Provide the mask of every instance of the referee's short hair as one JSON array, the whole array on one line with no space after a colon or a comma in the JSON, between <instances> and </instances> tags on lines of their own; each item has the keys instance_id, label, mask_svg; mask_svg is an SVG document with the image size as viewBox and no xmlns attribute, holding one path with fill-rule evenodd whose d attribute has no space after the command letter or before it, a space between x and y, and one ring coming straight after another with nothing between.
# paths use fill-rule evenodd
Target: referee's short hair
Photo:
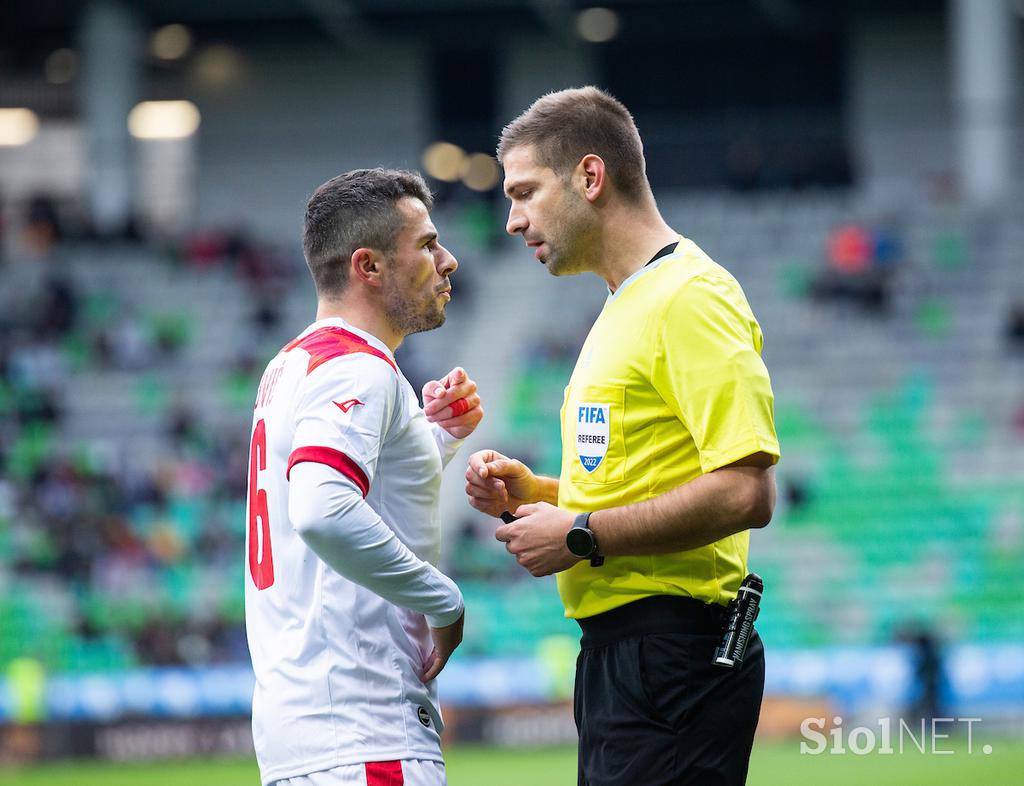
<instances>
[{"instance_id":1,"label":"referee's short hair","mask_svg":"<svg viewBox=\"0 0 1024 786\"><path fill-rule=\"evenodd\" d=\"M537 163L550 169L566 179L585 155L594 154L602 158L612 182L618 192L631 202L636 202L649 190L642 144L634 119L624 105L608 93L593 86L587 86L547 94L538 99L523 113L504 127L496 150L499 162L513 147L534 146Z\"/></svg>"},{"instance_id":2,"label":"referee's short hair","mask_svg":"<svg viewBox=\"0 0 1024 786\"><path fill-rule=\"evenodd\" d=\"M330 298L341 294L347 286L351 255L360 247L372 248L386 255L392 252L404 222L396 204L404 197L413 197L422 201L429 211L433 204L432 194L420 174L406 170L375 168L353 170L332 178L317 188L308 201L305 213L302 239L304 256L313 278L318 296Z\"/></svg>"}]
</instances>

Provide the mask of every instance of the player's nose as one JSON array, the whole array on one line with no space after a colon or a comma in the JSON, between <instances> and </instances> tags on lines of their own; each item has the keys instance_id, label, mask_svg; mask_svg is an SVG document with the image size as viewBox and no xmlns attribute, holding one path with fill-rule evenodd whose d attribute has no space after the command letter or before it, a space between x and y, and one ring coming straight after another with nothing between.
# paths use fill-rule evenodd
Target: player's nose
<instances>
[{"instance_id":1,"label":"player's nose","mask_svg":"<svg viewBox=\"0 0 1024 786\"><path fill-rule=\"evenodd\" d=\"M446 247L440 246L441 252L438 267L438 272L443 277L449 275L457 270L459 265L457 260L451 252Z\"/></svg>"}]
</instances>

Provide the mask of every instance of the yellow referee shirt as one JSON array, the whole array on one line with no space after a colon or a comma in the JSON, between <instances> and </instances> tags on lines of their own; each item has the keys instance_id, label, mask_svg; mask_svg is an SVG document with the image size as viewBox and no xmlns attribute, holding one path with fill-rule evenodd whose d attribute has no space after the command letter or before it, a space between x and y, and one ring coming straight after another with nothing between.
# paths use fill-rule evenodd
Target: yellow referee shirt
<instances>
[{"instance_id":1,"label":"yellow referee shirt","mask_svg":"<svg viewBox=\"0 0 1024 786\"><path fill-rule=\"evenodd\" d=\"M562 457L558 506L574 512L592 511L635 503L656 497L694 478L758 452L780 456L773 420L773 396L767 371L760 355L764 337L736 279L691 241L682 237L674 251L633 274L610 296L586 339L565 394L562 412ZM584 560L558 575L558 587L569 618L588 617L656 593L688 596L722 605L734 597L745 574L749 535L747 530L694 550L658 555L610 557L597 569Z\"/></svg>"}]
</instances>

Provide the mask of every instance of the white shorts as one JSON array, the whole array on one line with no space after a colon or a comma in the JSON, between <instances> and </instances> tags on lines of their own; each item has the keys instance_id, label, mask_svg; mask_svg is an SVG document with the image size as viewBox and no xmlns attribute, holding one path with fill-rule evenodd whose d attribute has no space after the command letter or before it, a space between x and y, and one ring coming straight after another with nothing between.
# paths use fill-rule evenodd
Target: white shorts
<instances>
[{"instance_id":1,"label":"white shorts","mask_svg":"<svg viewBox=\"0 0 1024 786\"><path fill-rule=\"evenodd\" d=\"M331 769L275 781L271 786L447 786L444 762L429 760L406 759L408 760L339 766Z\"/></svg>"}]
</instances>

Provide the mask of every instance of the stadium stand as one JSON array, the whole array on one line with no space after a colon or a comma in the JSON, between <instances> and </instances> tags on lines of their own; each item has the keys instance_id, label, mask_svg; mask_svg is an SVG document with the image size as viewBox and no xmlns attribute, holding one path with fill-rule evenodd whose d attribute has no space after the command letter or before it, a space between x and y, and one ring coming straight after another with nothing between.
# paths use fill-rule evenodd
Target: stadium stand
<instances>
[{"instance_id":1,"label":"stadium stand","mask_svg":"<svg viewBox=\"0 0 1024 786\"><path fill-rule=\"evenodd\" d=\"M826 191L771 198L754 195L677 195L661 202L674 223L738 276L764 329L785 461L779 471L781 506L771 527L753 534L751 567L764 575L768 589L759 626L766 640L779 647L890 641L909 625L929 625L963 641L1024 640L1024 597L1006 590L1024 553L1024 494L1016 469L1024 460L1022 421L1024 362L1007 327L1022 296L1017 253L1024 240L1024 210L1018 202L976 217L944 203L920 205L897 216ZM241 600L246 438L256 378L269 356L308 322L313 296L297 259L239 252L236 244L196 241L179 251L133 243L57 242L41 254L9 257L0 269L4 327L0 353L0 554L0 668L27 654L53 672L111 671L144 664L195 665L246 661ZM479 436L556 473L560 448L556 414L576 350L603 295L593 278L548 282L515 243L493 246L459 229L458 216L441 209L437 221L472 282L473 297L440 333L415 338L405 360L413 379L444 372L449 358L472 370L487 398L487 429ZM447 482L448 564L466 591L471 621L460 657L537 653L553 637L577 632L562 616L552 580L535 581L516 569L489 535L493 525L468 513L457 483ZM885 308L860 309L842 298L816 297L814 282L825 267L830 232L854 220L866 226L882 215L888 247ZM497 342L484 326L498 319L518 340Z\"/></svg>"}]
</instances>

